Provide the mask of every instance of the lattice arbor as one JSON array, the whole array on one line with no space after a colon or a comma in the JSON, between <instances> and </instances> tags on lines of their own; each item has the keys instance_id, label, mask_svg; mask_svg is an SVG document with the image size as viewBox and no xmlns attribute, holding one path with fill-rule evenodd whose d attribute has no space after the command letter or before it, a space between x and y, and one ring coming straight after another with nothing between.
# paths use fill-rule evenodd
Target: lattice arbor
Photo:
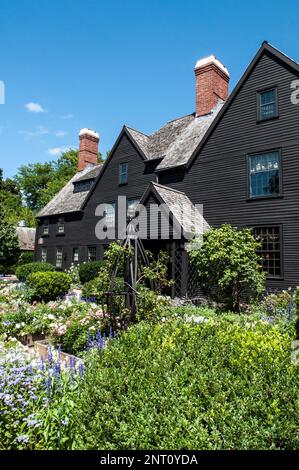
<instances>
[{"instance_id":1,"label":"lattice arbor","mask_svg":"<svg viewBox=\"0 0 299 470\"><path fill-rule=\"evenodd\" d=\"M187 291L187 296L190 298L194 298L200 295L201 294L198 282L196 266L191 261L189 255L188 257L188 270Z\"/></svg>"},{"instance_id":2,"label":"lattice arbor","mask_svg":"<svg viewBox=\"0 0 299 470\"><path fill-rule=\"evenodd\" d=\"M136 286L139 266L149 266L149 262L144 249L142 242L135 233L135 228L131 219L127 228L127 236L121 245L128 250L128 254L125 258L124 263L124 282L125 288L123 292L116 293L114 289L117 276L121 268L119 260L117 260L112 274L109 291L106 292L108 313L112 314L112 315L116 313L117 306L116 297L121 295L125 300L125 305L130 311L130 321L134 321L136 314ZM150 281L150 286L153 291L155 289L155 285L153 281Z\"/></svg>"}]
</instances>

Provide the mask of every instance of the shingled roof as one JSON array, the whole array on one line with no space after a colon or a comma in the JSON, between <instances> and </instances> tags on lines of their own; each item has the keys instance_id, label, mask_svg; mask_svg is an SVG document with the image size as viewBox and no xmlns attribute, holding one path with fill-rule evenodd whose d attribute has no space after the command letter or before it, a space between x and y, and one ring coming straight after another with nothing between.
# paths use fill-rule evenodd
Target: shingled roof
<instances>
[{"instance_id":1,"label":"shingled roof","mask_svg":"<svg viewBox=\"0 0 299 470\"><path fill-rule=\"evenodd\" d=\"M146 135L134 129L127 127L126 128L132 138L142 151L145 156L148 160L159 158L163 159L156 169L161 170L183 165L188 162L189 159L205 134L207 130L223 105L221 99L209 115L200 117L196 117L194 113L171 121L154 133L150 135Z\"/></svg>"},{"instance_id":2,"label":"shingled roof","mask_svg":"<svg viewBox=\"0 0 299 470\"><path fill-rule=\"evenodd\" d=\"M43 217L53 215L79 211L81 208L90 190L88 189L84 191L78 192L74 192L74 185L73 183L86 180L95 178L100 172L102 168L103 164L101 164L94 166L88 166L83 170L75 174L74 176L60 191L37 215L37 217Z\"/></svg>"},{"instance_id":3,"label":"shingled roof","mask_svg":"<svg viewBox=\"0 0 299 470\"><path fill-rule=\"evenodd\" d=\"M154 182L151 182L141 200L141 204L143 205L151 191L154 191L159 198L161 202L165 204L176 220L176 222L182 227L185 237L187 234L196 235L200 235L210 228L208 223L195 205L191 201L185 193L168 187Z\"/></svg>"}]
</instances>

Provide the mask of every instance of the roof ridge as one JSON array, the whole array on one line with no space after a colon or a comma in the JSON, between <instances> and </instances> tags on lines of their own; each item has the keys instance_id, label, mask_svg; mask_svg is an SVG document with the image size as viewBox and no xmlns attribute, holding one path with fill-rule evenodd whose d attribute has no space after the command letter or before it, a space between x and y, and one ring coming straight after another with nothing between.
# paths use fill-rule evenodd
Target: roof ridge
<instances>
[{"instance_id":1,"label":"roof ridge","mask_svg":"<svg viewBox=\"0 0 299 470\"><path fill-rule=\"evenodd\" d=\"M294 59L278 48L267 41L263 41L262 45L266 44L277 51L285 57L293 62L295 63L293 64L299 65L299 62Z\"/></svg>"},{"instance_id":2,"label":"roof ridge","mask_svg":"<svg viewBox=\"0 0 299 470\"><path fill-rule=\"evenodd\" d=\"M149 136L150 135L143 133L145 132L139 131L139 130L126 125L124 125L125 128L129 130L132 130L141 134L148 138Z\"/></svg>"},{"instance_id":3,"label":"roof ridge","mask_svg":"<svg viewBox=\"0 0 299 470\"><path fill-rule=\"evenodd\" d=\"M179 120L185 118L189 116L194 116L195 118L196 113L194 112L192 112L174 119L167 121L166 124L173 122L177 120ZM162 127L164 127L163 125Z\"/></svg>"}]
</instances>

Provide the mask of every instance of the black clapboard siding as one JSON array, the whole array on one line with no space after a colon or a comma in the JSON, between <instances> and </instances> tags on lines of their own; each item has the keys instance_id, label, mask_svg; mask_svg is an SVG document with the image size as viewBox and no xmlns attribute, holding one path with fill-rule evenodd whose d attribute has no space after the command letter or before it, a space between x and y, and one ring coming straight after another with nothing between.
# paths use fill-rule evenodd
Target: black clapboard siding
<instances>
[{"instance_id":1,"label":"black clapboard siding","mask_svg":"<svg viewBox=\"0 0 299 470\"><path fill-rule=\"evenodd\" d=\"M294 73L268 55L264 54L230 106L185 174L182 181L177 181L171 172L160 174L159 182L185 192L194 203L203 204L205 217L212 226L218 226L224 223L231 223L239 227L261 225L281 225L283 232L283 246L284 278L280 280L268 280L269 288L285 288L299 284L299 105L291 104L291 82L298 78ZM248 201L247 196L247 154L280 148L282 160L283 197ZM279 118L263 122L257 122L256 92L269 86L277 86L279 99Z\"/></svg>"},{"instance_id":2,"label":"black clapboard siding","mask_svg":"<svg viewBox=\"0 0 299 470\"><path fill-rule=\"evenodd\" d=\"M42 237L42 221L38 224L36 240L43 239L43 245L36 243L36 258L41 260L41 247L44 246L48 248L48 261L55 264L56 252L56 247L63 247L64 252L63 269L68 268L72 262L72 253L73 247L78 247L80 255L80 262L87 261L87 252L88 246L96 246L97 250L97 258L102 260L104 249L104 245L107 244L107 239L103 240L98 240L95 234L95 227L100 218L95 216L96 207L100 204L115 202L117 203L118 196L125 196L128 198L140 199L150 182L156 180L155 169L158 162L151 162L145 163L126 135L123 135L118 144L99 181L85 207L82 213L70 214L65 214L65 236L56 236L56 225L58 220L58 216L48 217L50 224L48 237ZM128 184L120 186L118 178L119 174L119 164L126 161L129 165ZM116 224L116 239L117 237L117 226Z\"/></svg>"}]
</instances>

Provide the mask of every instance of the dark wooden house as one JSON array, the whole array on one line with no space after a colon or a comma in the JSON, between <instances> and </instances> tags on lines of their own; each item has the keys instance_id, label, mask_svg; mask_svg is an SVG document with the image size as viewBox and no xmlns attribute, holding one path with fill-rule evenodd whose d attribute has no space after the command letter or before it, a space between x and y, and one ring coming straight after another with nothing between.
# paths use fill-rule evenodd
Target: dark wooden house
<instances>
[{"instance_id":1,"label":"dark wooden house","mask_svg":"<svg viewBox=\"0 0 299 470\"><path fill-rule=\"evenodd\" d=\"M228 90L229 74L225 66L213 56L198 61L195 68L196 84L196 112L170 122L152 135L147 135L128 127L123 128L106 162L102 165L96 165L99 135L86 129L80 132L79 171L58 195L39 213L36 240L36 259L51 262L63 270L73 263L102 258L105 247L113 237L110 229L108 238L100 240L96 237L95 227L99 219L95 214L98 204L107 204L106 221L110 228L117 228L117 213L118 195L126 196L129 209L133 209L140 200L146 207L153 203L162 203L170 207L172 203L203 206L204 228L229 223L239 227L251 227L256 237L262 241L263 268L268 274L268 288L281 289L299 285L299 247L298 243L299 211L298 161L299 157L299 96L298 92L299 64L270 45L264 42L229 97ZM175 240L170 230L169 239L159 236L144 243L153 250L165 249L169 251L172 276L176 279L172 295L185 295L191 288L191 274L188 270L188 260L185 239Z\"/></svg>"}]
</instances>

